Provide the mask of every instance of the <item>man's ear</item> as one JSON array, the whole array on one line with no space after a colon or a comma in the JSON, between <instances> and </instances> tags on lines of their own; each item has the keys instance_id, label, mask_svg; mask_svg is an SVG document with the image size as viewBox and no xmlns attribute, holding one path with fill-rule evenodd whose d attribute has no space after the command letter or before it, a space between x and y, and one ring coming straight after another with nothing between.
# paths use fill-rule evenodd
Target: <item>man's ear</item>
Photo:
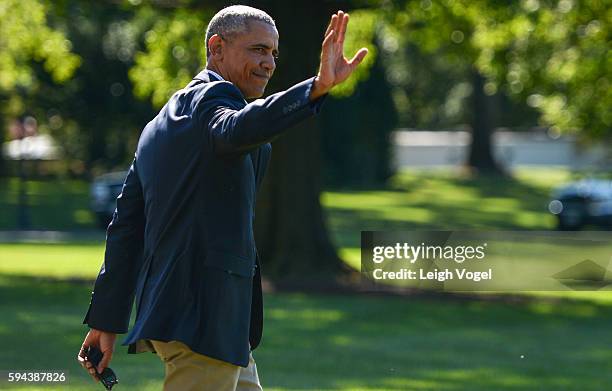
<instances>
[{"instance_id":1,"label":"man's ear","mask_svg":"<svg viewBox=\"0 0 612 391\"><path fill-rule=\"evenodd\" d=\"M218 34L214 34L209 38L208 43L208 47L210 52L210 56L215 58L217 60L222 60L223 56L223 49L224 43L220 36Z\"/></svg>"}]
</instances>

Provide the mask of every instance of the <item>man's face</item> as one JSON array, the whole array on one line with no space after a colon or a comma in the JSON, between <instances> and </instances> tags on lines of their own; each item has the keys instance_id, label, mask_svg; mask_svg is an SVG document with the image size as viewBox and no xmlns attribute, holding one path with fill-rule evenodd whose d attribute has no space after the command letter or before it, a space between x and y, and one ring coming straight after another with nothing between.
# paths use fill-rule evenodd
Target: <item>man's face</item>
<instances>
[{"instance_id":1,"label":"man's face","mask_svg":"<svg viewBox=\"0 0 612 391\"><path fill-rule=\"evenodd\" d=\"M224 77L238 87L246 98L257 98L262 96L266 86L276 67L275 58L278 54L278 44L279 36L276 28L267 23L259 21L249 21L247 30L243 33L236 34L224 40L222 64L224 72Z\"/></svg>"}]
</instances>

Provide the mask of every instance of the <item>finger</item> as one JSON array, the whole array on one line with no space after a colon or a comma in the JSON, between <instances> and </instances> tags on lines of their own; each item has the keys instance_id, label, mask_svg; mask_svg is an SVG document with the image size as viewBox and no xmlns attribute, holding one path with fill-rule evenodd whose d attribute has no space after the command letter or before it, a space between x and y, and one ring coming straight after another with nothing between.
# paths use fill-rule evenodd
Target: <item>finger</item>
<instances>
[{"instance_id":1,"label":"finger","mask_svg":"<svg viewBox=\"0 0 612 391\"><path fill-rule=\"evenodd\" d=\"M325 47L331 43L332 41L333 43L333 38L335 35L335 30L331 30L326 36L323 41L322 46Z\"/></svg>"},{"instance_id":2,"label":"finger","mask_svg":"<svg viewBox=\"0 0 612 391\"><path fill-rule=\"evenodd\" d=\"M339 22L339 26L338 41L339 43L343 43L345 39L345 34L346 32L349 19L349 14L344 14L342 18Z\"/></svg>"},{"instance_id":3,"label":"finger","mask_svg":"<svg viewBox=\"0 0 612 391\"><path fill-rule=\"evenodd\" d=\"M349 62L348 64L353 68L357 67L363 60L368 53L368 49L366 48L361 48Z\"/></svg>"},{"instance_id":4,"label":"finger","mask_svg":"<svg viewBox=\"0 0 612 391\"><path fill-rule=\"evenodd\" d=\"M337 30L336 26L338 18L338 17L335 13L331 18L330 23L327 29L325 36L327 36L331 30Z\"/></svg>"},{"instance_id":5,"label":"finger","mask_svg":"<svg viewBox=\"0 0 612 391\"><path fill-rule=\"evenodd\" d=\"M324 34L324 37L326 37L332 29L334 24L334 16L336 16L334 13L330 19L330 21L326 30Z\"/></svg>"},{"instance_id":6,"label":"finger","mask_svg":"<svg viewBox=\"0 0 612 391\"><path fill-rule=\"evenodd\" d=\"M337 32L339 28L339 24L342 20L342 19L344 12L340 10L336 13L336 16L334 28Z\"/></svg>"},{"instance_id":7,"label":"finger","mask_svg":"<svg viewBox=\"0 0 612 391\"><path fill-rule=\"evenodd\" d=\"M82 357L78 356L78 360L80 365L85 369L93 368L93 364L91 362L87 361L87 357Z\"/></svg>"},{"instance_id":8,"label":"finger","mask_svg":"<svg viewBox=\"0 0 612 391\"><path fill-rule=\"evenodd\" d=\"M86 353L88 346L85 345L85 342L84 342L81 347L78 354L79 357L86 357Z\"/></svg>"},{"instance_id":9,"label":"finger","mask_svg":"<svg viewBox=\"0 0 612 391\"><path fill-rule=\"evenodd\" d=\"M344 12L340 10L339 10L337 14L337 16L336 25L334 29L339 33L341 32L342 25L344 17Z\"/></svg>"},{"instance_id":10,"label":"finger","mask_svg":"<svg viewBox=\"0 0 612 391\"><path fill-rule=\"evenodd\" d=\"M82 356L77 356L77 361L78 359L79 365L81 365L84 369L86 365L86 361L85 358L81 357Z\"/></svg>"},{"instance_id":11,"label":"finger","mask_svg":"<svg viewBox=\"0 0 612 391\"><path fill-rule=\"evenodd\" d=\"M82 366L84 366L86 361L87 355L87 351L90 344L90 335L89 332L86 336L77 356L77 359Z\"/></svg>"},{"instance_id":12,"label":"finger","mask_svg":"<svg viewBox=\"0 0 612 391\"><path fill-rule=\"evenodd\" d=\"M77 355L77 359L79 363L81 363L82 366L85 361L86 361L86 350L82 347Z\"/></svg>"},{"instance_id":13,"label":"finger","mask_svg":"<svg viewBox=\"0 0 612 391\"><path fill-rule=\"evenodd\" d=\"M85 338L80 349L79 354L80 357L86 357L86 354L88 349L91 344L90 338L91 340L90 334L88 333Z\"/></svg>"},{"instance_id":14,"label":"finger","mask_svg":"<svg viewBox=\"0 0 612 391\"><path fill-rule=\"evenodd\" d=\"M96 370L94 367L94 366L90 361L86 361L85 364L85 368L94 381L98 383L99 379L97 375Z\"/></svg>"},{"instance_id":15,"label":"finger","mask_svg":"<svg viewBox=\"0 0 612 391\"><path fill-rule=\"evenodd\" d=\"M103 357L98 366L98 373L102 373L104 369L108 366L112 358L113 353L113 349L108 349L103 353Z\"/></svg>"}]
</instances>

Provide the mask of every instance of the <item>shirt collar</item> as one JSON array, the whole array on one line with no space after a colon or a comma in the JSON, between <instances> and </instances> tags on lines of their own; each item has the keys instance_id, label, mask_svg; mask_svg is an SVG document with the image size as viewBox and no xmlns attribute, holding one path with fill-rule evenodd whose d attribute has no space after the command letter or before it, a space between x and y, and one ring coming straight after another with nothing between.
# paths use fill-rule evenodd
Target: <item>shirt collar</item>
<instances>
[{"instance_id":1,"label":"shirt collar","mask_svg":"<svg viewBox=\"0 0 612 391\"><path fill-rule=\"evenodd\" d=\"M221 81L222 81L226 80L217 73L209 69L207 69L207 72L211 74Z\"/></svg>"}]
</instances>

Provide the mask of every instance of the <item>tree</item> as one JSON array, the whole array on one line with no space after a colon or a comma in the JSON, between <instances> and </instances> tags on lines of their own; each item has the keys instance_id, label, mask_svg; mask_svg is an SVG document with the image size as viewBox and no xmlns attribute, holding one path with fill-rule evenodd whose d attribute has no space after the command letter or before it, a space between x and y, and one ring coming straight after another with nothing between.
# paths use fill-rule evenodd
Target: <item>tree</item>
<instances>
[{"instance_id":1,"label":"tree","mask_svg":"<svg viewBox=\"0 0 612 391\"><path fill-rule=\"evenodd\" d=\"M388 32L394 35L399 45L412 48L411 53L424 57L435 56L439 59L427 61L437 65L442 62L441 69L447 69L451 76L447 83L460 81L469 86L463 103L467 114L464 118L469 122L472 137L466 165L481 172L502 172L502 169L493 157L491 139L492 127L491 102L486 89L486 81L478 67L474 66L479 52L472 39L480 18L486 18L490 12L486 1L463 2L459 1L433 1L426 0L419 2L409 1L396 3L390 8L383 8L383 13L388 24ZM431 68L419 71L419 73L431 72ZM448 90L442 93L448 95Z\"/></svg>"},{"instance_id":2,"label":"tree","mask_svg":"<svg viewBox=\"0 0 612 391\"><path fill-rule=\"evenodd\" d=\"M394 35L402 47L416 47L420 53L437 56L455 68L449 72L464 74L462 78L471 84L471 99L467 102L471 108L472 143L467 164L482 171L496 171L500 169L491 157L491 96L502 93L509 96L521 105L527 105L540 111L540 124L551 127L556 132L576 132L588 138L599 138L610 133L612 118L609 108L612 102L610 85L609 24L604 21L608 12L604 2L596 0L576 2L569 0L528 0L506 4L491 0L468 1L464 0L425 0L421 1L395 1L382 8L389 32Z\"/></svg>"},{"instance_id":3,"label":"tree","mask_svg":"<svg viewBox=\"0 0 612 391\"><path fill-rule=\"evenodd\" d=\"M257 212L256 225L262 256L269 262L267 266L272 275L283 277L309 275L311 279L318 275L322 279L330 279L345 268L329 238L319 197L322 188L320 122L313 119L297 126L274 143L272 160L265 186ZM269 1L261 4L275 18L281 35L280 51L285 61L281 58L272 88L278 90L317 73L323 35L330 17L341 5L330 2L319 3L317 7L313 7L311 2L305 1L292 2L291 8L283 1ZM345 90L337 89L334 93L350 94L360 79L367 78L367 69L372 64L373 56L368 55L359 72L344 85ZM346 39L354 39L372 32L360 30L359 18L353 17ZM345 52L353 55L357 43L353 42L345 46Z\"/></svg>"},{"instance_id":4,"label":"tree","mask_svg":"<svg viewBox=\"0 0 612 391\"><path fill-rule=\"evenodd\" d=\"M363 65L358 69L359 73L333 91L320 116L325 180L326 184L334 186L383 186L392 174L390 133L397 127L398 121L396 109L391 92L393 88L387 78L386 63L380 55L381 38L384 33L379 29L380 25L376 13L366 10L355 10L350 13L351 19L350 31L346 43L346 53L353 53L366 42L372 42L369 48L368 63Z\"/></svg>"},{"instance_id":5,"label":"tree","mask_svg":"<svg viewBox=\"0 0 612 391\"><path fill-rule=\"evenodd\" d=\"M133 64L133 55L142 44L143 33L153 22L154 15L144 12L136 18L134 7L112 5L98 2L82 2L69 0L56 5L51 14L58 25L64 25L68 35L73 43L74 51L86 60L63 89L48 83L44 92L37 102L40 107L51 108L62 120L63 126L53 129L53 133L66 151L67 157L75 167L80 167L84 174L95 174L118 168L125 169L125 162L131 160L141 129L154 113L150 103L141 101L134 96L132 84L128 76L128 71Z\"/></svg>"},{"instance_id":6,"label":"tree","mask_svg":"<svg viewBox=\"0 0 612 391\"><path fill-rule=\"evenodd\" d=\"M612 59L609 46L611 36L609 19L610 7L605 1L593 0L576 1L568 0L526 0L497 10L495 18L484 19L474 38L474 43L479 49L477 65L492 83L494 88L505 88L514 96L541 112L541 123L559 132L575 132L586 138L599 139L612 134L612 90L610 85L612 76Z\"/></svg>"},{"instance_id":7,"label":"tree","mask_svg":"<svg viewBox=\"0 0 612 391\"><path fill-rule=\"evenodd\" d=\"M355 93L347 97L329 97L320 118L325 184L333 186L352 186L367 187L384 185L392 175L391 158L392 148L390 140L391 133L397 127L397 115L391 93L392 88L386 78L383 65L378 56L370 71L369 79L361 83Z\"/></svg>"},{"instance_id":8,"label":"tree","mask_svg":"<svg viewBox=\"0 0 612 391\"><path fill-rule=\"evenodd\" d=\"M71 51L71 43L62 31L49 27L47 19L48 5L37 0L7 0L0 3L0 71L0 124L5 125L4 117L16 117L32 109L26 105L27 99L38 92L40 78L36 71L37 65L41 67L52 79L56 83L64 83L70 78L81 63L81 59ZM4 126L0 126L0 142L4 139L3 134Z\"/></svg>"}]
</instances>

